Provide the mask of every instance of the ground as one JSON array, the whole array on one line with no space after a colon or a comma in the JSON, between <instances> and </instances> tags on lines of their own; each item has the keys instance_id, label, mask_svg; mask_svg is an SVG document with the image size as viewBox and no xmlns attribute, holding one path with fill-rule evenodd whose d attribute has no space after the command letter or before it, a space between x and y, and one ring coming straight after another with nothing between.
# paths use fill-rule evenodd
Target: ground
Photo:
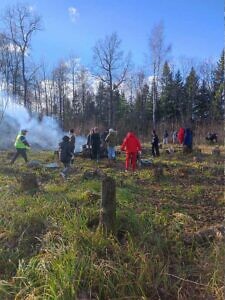
<instances>
[{"instance_id":1,"label":"ground","mask_svg":"<svg viewBox=\"0 0 225 300\"><path fill-rule=\"evenodd\" d=\"M18 160L13 167L8 165L10 153L0 152L0 299L157 299L224 299L225 253L224 241L225 231L224 216L225 218L223 146L221 156L211 155L212 146L200 145L201 153L197 150L190 154L184 154L179 150L171 154L162 153L160 157L153 160L153 166L139 168L135 173L124 173L124 155L120 154L115 165L109 168L105 159L98 164L78 156L66 182L59 175L59 169L47 169L39 166L33 169L27 168L22 160ZM114 235L106 235L98 225L101 193L101 182L104 173L115 178L117 187L117 229ZM21 175L28 172L37 175L39 189L25 191L21 186ZM31 152L28 157L45 163L54 161L53 154L49 152ZM157 176L156 169L161 169L164 174ZM146 158L150 157L148 148L144 153Z\"/></svg>"}]
</instances>

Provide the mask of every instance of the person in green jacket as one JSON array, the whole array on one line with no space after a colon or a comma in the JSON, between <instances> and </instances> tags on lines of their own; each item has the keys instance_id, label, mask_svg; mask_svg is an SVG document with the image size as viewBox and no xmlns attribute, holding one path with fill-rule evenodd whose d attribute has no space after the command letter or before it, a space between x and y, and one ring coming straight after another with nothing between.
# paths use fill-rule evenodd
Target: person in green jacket
<instances>
[{"instance_id":1,"label":"person in green jacket","mask_svg":"<svg viewBox=\"0 0 225 300\"><path fill-rule=\"evenodd\" d=\"M28 143L26 139L26 135L28 131L26 129L22 129L18 135L17 135L14 146L15 146L16 150L16 152L11 161L10 164L13 164L17 158L21 155L24 159L26 163L28 162L26 150L30 148L30 144Z\"/></svg>"}]
</instances>

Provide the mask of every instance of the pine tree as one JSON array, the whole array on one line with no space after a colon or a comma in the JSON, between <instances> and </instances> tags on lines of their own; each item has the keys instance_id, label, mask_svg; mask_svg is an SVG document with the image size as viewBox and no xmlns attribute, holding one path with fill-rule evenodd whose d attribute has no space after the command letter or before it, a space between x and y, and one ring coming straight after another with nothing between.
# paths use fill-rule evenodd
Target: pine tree
<instances>
[{"instance_id":1,"label":"pine tree","mask_svg":"<svg viewBox=\"0 0 225 300\"><path fill-rule=\"evenodd\" d=\"M170 121L175 117L176 113L176 106L174 97L173 93L174 85L173 79L173 75L170 69L168 62L167 61L164 65L161 80L161 93L159 103L159 114L162 120L165 121Z\"/></svg>"},{"instance_id":2,"label":"pine tree","mask_svg":"<svg viewBox=\"0 0 225 300\"><path fill-rule=\"evenodd\" d=\"M194 105L193 110L194 119L201 120L207 119L209 117L210 105L211 95L209 90L208 90L206 82L203 79L203 81L197 95L196 100Z\"/></svg>"},{"instance_id":3,"label":"pine tree","mask_svg":"<svg viewBox=\"0 0 225 300\"><path fill-rule=\"evenodd\" d=\"M95 97L96 109L96 123L98 124L102 123L103 125L107 125L108 101L108 91L107 89L101 81L98 86L97 92Z\"/></svg>"},{"instance_id":4,"label":"pine tree","mask_svg":"<svg viewBox=\"0 0 225 300\"><path fill-rule=\"evenodd\" d=\"M137 124L137 131L145 134L148 126L148 120L150 120L150 97L149 86L146 84L144 84L137 92L135 102L135 107Z\"/></svg>"},{"instance_id":5,"label":"pine tree","mask_svg":"<svg viewBox=\"0 0 225 300\"><path fill-rule=\"evenodd\" d=\"M185 87L186 101L184 109L185 109L186 121L190 121L194 117L193 112L193 110L195 106L196 99L198 94L199 84L199 79L194 68L192 67L190 72L186 79Z\"/></svg>"},{"instance_id":6,"label":"pine tree","mask_svg":"<svg viewBox=\"0 0 225 300\"><path fill-rule=\"evenodd\" d=\"M185 102L185 93L183 81L180 71L178 70L175 75L175 77L173 83L173 89L174 107L174 116L175 120L173 121L180 121L182 124L184 120Z\"/></svg>"},{"instance_id":7,"label":"pine tree","mask_svg":"<svg viewBox=\"0 0 225 300\"><path fill-rule=\"evenodd\" d=\"M214 82L213 87L214 87L212 103L211 108L211 118L214 120L221 120L223 119L224 111L224 104L225 106L224 99L224 51L223 51L220 59L217 64L217 67L214 73Z\"/></svg>"}]
</instances>

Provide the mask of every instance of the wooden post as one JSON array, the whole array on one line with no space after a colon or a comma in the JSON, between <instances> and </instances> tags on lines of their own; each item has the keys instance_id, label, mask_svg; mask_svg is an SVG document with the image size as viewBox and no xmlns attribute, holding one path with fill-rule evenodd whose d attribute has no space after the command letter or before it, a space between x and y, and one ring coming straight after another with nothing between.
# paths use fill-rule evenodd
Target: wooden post
<instances>
[{"instance_id":1,"label":"wooden post","mask_svg":"<svg viewBox=\"0 0 225 300\"><path fill-rule=\"evenodd\" d=\"M106 233L115 233L116 217L116 184L114 179L110 177L105 177L102 182L102 190L101 205L100 220L100 224L103 225L104 229L105 229Z\"/></svg>"}]
</instances>

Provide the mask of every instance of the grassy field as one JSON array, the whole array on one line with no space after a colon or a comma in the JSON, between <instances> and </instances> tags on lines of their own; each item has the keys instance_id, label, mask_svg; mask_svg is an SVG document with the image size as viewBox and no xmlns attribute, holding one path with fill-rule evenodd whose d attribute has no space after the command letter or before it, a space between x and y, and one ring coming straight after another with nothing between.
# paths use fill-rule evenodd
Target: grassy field
<instances>
[{"instance_id":1,"label":"grassy field","mask_svg":"<svg viewBox=\"0 0 225 300\"><path fill-rule=\"evenodd\" d=\"M200 146L202 154L193 153L186 155L180 152L169 155L165 153L155 160L152 167L141 168L133 174L123 172L125 156L121 155L113 168L107 167L107 160L102 160L98 165L92 161L78 157L68 179L64 181L59 174L59 170L40 168L35 170L27 168L20 158L13 167L8 165L7 152L0 152L0 299L63 299L67 300L78 299L184 299L199 300L224 299L225 263L225 224L224 173L224 149L219 157L211 155L211 146ZM98 225L101 191L101 179L97 177L85 179L84 172L97 169L115 178L117 186L117 234L106 237ZM20 174L29 171L37 174L40 190L28 192L20 189ZM51 152L31 153L28 158L48 162L53 162L53 156ZM153 171L158 167L163 168L163 175L157 178Z\"/></svg>"}]
</instances>

